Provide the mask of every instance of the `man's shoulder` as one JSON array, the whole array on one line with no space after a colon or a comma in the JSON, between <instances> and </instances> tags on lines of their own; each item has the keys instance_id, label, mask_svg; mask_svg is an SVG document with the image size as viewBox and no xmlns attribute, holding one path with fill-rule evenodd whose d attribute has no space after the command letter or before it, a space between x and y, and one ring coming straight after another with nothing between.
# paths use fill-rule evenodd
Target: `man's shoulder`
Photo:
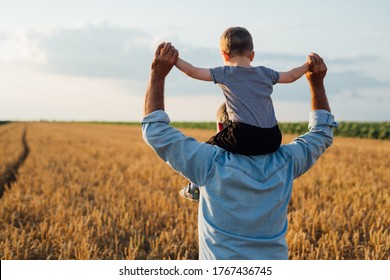
<instances>
[{"instance_id":1,"label":"man's shoulder","mask_svg":"<svg viewBox=\"0 0 390 280\"><path fill-rule=\"evenodd\" d=\"M161 122L169 124L170 123L170 119L167 113L163 110L157 110L145 116L144 117L141 122L141 124L153 123L157 122Z\"/></svg>"},{"instance_id":2,"label":"man's shoulder","mask_svg":"<svg viewBox=\"0 0 390 280\"><path fill-rule=\"evenodd\" d=\"M285 168L290 168L292 165L292 161L293 155L290 150L286 147L281 146L276 152L265 155L251 155L251 156L232 153L218 147L218 150L214 159L214 163L224 169L231 169L231 172L238 172L246 176L252 177L255 181L265 181Z\"/></svg>"}]
</instances>

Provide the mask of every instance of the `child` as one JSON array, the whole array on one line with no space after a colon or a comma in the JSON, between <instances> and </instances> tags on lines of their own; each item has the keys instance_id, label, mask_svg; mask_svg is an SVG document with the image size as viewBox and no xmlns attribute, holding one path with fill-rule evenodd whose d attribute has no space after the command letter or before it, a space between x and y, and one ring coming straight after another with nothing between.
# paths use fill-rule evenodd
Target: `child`
<instances>
[{"instance_id":1,"label":"child","mask_svg":"<svg viewBox=\"0 0 390 280\"><path fill-rule=\"evenodd\" d=\"M231 124L209 139L207 143L219 146L230 152L247 155L256 155L272 153L280 147L282 136L275 115L271 97L274 83L291 83L303 76L310 69L307 62L286 72L279 72L263 66L251 67L254 56L253 38L246 28L238 27L231 27L224 31L220 39L220 50L224 62L224 66L209 69L196 67L178 57L176 64L177 68L192 78L205 81L212 81L220 86L225 96L227 110ZM194 183L190 183L180 191L180 195L197 202L199 198L199 188Z\"/></svg>"}]
</instances>

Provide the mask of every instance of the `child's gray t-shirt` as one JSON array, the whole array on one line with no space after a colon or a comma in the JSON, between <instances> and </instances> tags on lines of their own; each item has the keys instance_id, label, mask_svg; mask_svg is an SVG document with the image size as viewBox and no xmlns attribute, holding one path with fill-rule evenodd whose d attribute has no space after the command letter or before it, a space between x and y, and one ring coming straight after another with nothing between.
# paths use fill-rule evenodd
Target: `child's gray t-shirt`
<instances>
[{"instance_id":1,"label":"child's gray t-shirt","mask_svg":"<svg viewBox=\"0 0 390 280\"><path fill-rule=\"evenodd\" d=\"M279 79L279 73L272 69L263 66L251 67L249 68L237 66L223 66L210 69L211 74L213 81L221 87L225 96L228 115L230 120L236 122L240 122L264 128L270 128L275 126L277 122L271 97L273 89L273 85L277 83Z\"/></svg>"}]
</instances>

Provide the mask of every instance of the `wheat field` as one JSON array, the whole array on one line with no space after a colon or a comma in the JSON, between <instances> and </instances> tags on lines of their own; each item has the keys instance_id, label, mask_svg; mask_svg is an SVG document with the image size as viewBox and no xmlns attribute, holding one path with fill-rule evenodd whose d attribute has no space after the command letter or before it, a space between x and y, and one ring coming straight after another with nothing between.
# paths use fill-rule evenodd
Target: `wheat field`
<instances>
[{"instance_id":1,"label":"wheat field","mask_svg":"<svg viewBox=\"0 0 390 280\"><path fill-rule=\"evenodd\" d=\"M20 162L14 171L17 180L4 185L0 202L0 256L1 260L18 259L189 259L198 259L197 230L197 204L181 199L178 195L178 189L188 182L158 158L142 139L140 126L130 126L66 123L11 123L0 126L0 179L4 181L12 164ZM359 259L390 260L390 141L335 138L334 144L311 170L296 180L288 213L289 225L287 239L290 250L289 259ZM201 141L208 139L214 132L210 130L182 129L185 134L190 135ZM293 135L283 135L285 144L293 139Z\"/></svg>"}]
</instances>

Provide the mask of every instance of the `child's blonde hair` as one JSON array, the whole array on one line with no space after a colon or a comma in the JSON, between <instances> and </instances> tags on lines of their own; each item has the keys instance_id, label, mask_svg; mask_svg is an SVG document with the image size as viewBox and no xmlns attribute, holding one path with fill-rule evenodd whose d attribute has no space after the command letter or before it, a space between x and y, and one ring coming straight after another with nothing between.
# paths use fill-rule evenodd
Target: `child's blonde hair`
<instances>
[{"instance_id":1,"label":"child's blonde hair","mask_svg":"<svg viewBox=\"0 0 390 280\"><path fill-rule=\"evenodd\" d=\"M227 54L232 57L237 56L249 55L254 49L252 37L248 30L242 27L230 27L224 31L220 39L220 49Z\"/></svg>"}]
</instances>

